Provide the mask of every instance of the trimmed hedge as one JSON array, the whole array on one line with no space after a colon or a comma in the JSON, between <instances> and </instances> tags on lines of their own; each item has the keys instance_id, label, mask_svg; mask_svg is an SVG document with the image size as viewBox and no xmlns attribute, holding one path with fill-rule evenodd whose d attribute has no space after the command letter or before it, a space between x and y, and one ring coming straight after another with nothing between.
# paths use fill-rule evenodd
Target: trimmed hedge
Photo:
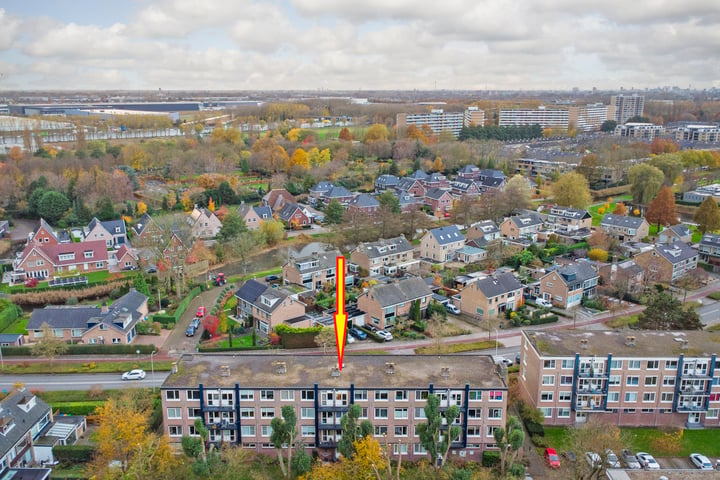
<instances>
[{"instance_id":1,"label":"trimmed hedge","mask_svg":"<svg viewBox=\"0 0 720 480\"><path fill-rule=\"evenodd\" d=\"M170 324L177 324L179 321L181 316L187 309L190 303L195 297L201 293L201 287L194 287L188 294L178 305L178 306L173 314L157 314L152 317L152 321L160 323L166 327Z\"/></svg>"},{"instance_id":2,"label":"trimmed hedge","mask_svg":"<svg viewBox=\"0 0 720 480\"><path fill-rule=\"evenodd\" d=\"M318 333L322 330L322 326L299 328L290 327L286 325L279 325L275 328L275 332L279 335L281 340L281 344L286 348L290 349L301 348L313 348L317 347L314 340Z\"/></svg>"},{"instance_id":3,"label":"trimmed hedge","mask_svg":"<svg viewBox=\"0 0 720 480\"><path fill-rule=\"evenodd\" d=\"M367 333L368 337L379 343L385 343L385 339L373 332L363 326L359 326L359 328L363 331Z\"/></svg>"},{"instance_id":4,"label":"trimmed hedge","mask_svg":"<svg viewBox=\"0 0 720 480\"><path fill-rule=\"evenodd\" d=\"M96 447L92 445L55 445L52 450L54 456L60 463L86 463L92 461L97 451Z\"/></svg>"},{"instance_id":5,"label":"trimmed hedge","mask_svg":"<svg viewBox=\"0 0 720 480\"><path fill-rule=\"evenodd\" d=\"M541 424L530 421L525 421L525 426L527 430L531 437L535 435L542 437L544 437L545 433L543 425Z\"/></svg>"},{"instance_id":6,"label":"trimmed hedge","mask_svg":"<svg viewBox=\"0 0 720 480\"><path fill-rule=\"evenodd\" d=\"M497 466L500 462L500 452L496 451L483 451L481 463L483 467L490 468Z\"/></svg>"},{"instance_id":7,"label":"trimmed hedge","mask_svg":"<svg viewBox=\"0 0 720 480\"><path fill-rule=\"evenodd\" d=\"M142 354L149 354L156 350L155 345L68 345L68 350L64 355L131 355L135 355L137 350ZM26 346L21 347L4 347L2 351L3 355L8 356L32 356L31 348Z\"/></svg>"},{"instance_id":8,"label":"trimmed hedge","mask_svg":"<svg viewBox=\"0 0 720 480\"><path fill-rule=\"evenodd\" d=\"M556 315L552 315L544 317L530 320L530 325L538 325L557 322L558 320L558 316Z\"/></svg>"},{"instance_id":9,"label":"trimmed hedge","mask_svg":"<svg viewBox=\"0 0 720 480\"><path fill-rule=\"evenodd\" d=\"M5 306L0 312L0 332L1 332L8 328L19 316L23 312L20 308L12 303L8 302Z\"/></svg>"},{"instance_id":10,"label":"trimmed hedge","mask_svg":"<svg viewBox=\"0 0 720 480\"><path fill-rule=\"evenodd\" d=\"M199 347L197 352L201 353L228 352L237 351L267 350L272 349L282 348L284 346L274 345L269 345L261 346L250 346L228 347L215 348L203 347Z\"/></svg>"},{"instance_id":11,"label":"trimmed hedge","mask_svg":"<svg viewBox=\"0 0 720 480\"><path fill-rule=\"evenodd\" d=\"M174 315L164 314L157 314L152 317L152 322L157 322L164 326L177 323L177 322Z\"/></svg>"},{"instance_id":12,"label":"trimmed hedge","mask_svg":"<svg viewBox=\"0 0 720 480\"><path fill-rule=\"evenodd\" d=\"M53 410L59 410L62 414L71 415L79 415L84 416L93 415L98 407L103 405L105 401L83 401L79 402L61 402L53 403L52 406Z\"/></svg>"}]
</instances>

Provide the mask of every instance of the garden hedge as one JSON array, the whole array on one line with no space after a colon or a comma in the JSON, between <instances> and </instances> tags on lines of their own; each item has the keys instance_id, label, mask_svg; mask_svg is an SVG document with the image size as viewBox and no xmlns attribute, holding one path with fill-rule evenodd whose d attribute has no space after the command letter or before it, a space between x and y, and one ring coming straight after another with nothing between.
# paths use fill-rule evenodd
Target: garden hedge
<instances>
[{"instance_id":1,"label":"garden hedge","mask_svg":"<svg viewBox=\"0 0 720 480\"><path fill-rule=\"evenodd\" d=\"M92 445L57 445L52 448L54 457L61 463L86 463L92 461L97 451L96 447Z\"/></svg>"},{"instance_id":2,"label":"garden hedge","mask_svg":"<svg viewBox=\"0 0 720 480\"><path fill-rule=\"evenodd\" d=\"M497 466L500 462L500 452L496 451L483 451L481 463L483 467L490 468Z\"/></svg>"},{"instance_id":3,"label":"garden hedge","mask_svg":"<svg viewBox=\"0 0 720 480\"><path fill-rule=\"evenodd\" d=\"M53 410L59 411L61 413L67 415L78 415L82 416L93 415L98 407L103 405L105 401L83 401L79 402L61 402L53 403L52 406Z\"/></svg>"},{"instance_id":4,"label":"garden hedge","mask_svg":"<svg viewBox=\"0 0 720 480\"><path fill-rule=\"evenodd\" d=\"M68 345L68 350L64 355L135 355L138 349L142 354L149 354L156 350L155 345ZM32 356L31 348L26 346L21 347L5 347L1 350L4 356Z\"/></svg>"}]
</instances>

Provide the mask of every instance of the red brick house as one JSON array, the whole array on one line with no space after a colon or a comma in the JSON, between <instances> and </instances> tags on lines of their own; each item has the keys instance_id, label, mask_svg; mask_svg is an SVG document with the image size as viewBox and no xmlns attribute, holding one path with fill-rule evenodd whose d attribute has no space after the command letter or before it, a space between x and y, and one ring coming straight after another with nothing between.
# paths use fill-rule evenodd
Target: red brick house
<instances>
[{"instance_id":1,"label":"red brick house","mask_svg":"<svg viewBox=\"0 0 720 480\"><path fill-rule=\"evenodd\" d=\"M429 206L436 217L443 217L444 215L452 210L453 202L453 198L449 191L437 188L432 188L426 192L424 199L425 204Z\"/></svg>"},{"instance_id":2,"label":"red brick house","mask_svg":"<svg viewBox=\"0 0 720 480\"><path fill-rule=\"evenodd\" d=\"M293 203L287 203L277 212L279 219L283 221L286 224L287 228L300 228L311 225L312 221L298 205Z\"/></svg>"},{"instance_id":3,"label":"red brick house","mask_svg":"<svg viewBox=\"0 0 720 480\"><path fill-rule=\"evenodd\" d=\"M53 245L50 240L47 244L40 245L33 240L26 246L21 255L13 264L13 280L18 281L25 279L34 278L51 280L56 276L71 273L89 273L108 269L108 254L105 241L101 240L78 243L59 243Z\"/></svg>"}]
</instances>

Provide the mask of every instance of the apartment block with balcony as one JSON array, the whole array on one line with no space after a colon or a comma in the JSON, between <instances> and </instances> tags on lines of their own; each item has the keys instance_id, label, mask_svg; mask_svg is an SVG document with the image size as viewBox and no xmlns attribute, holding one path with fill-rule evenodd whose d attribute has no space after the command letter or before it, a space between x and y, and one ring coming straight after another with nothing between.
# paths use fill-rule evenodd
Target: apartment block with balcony
<instances>
[{"instance_id":1,"label":"apartment block with balcony","mask_svg":"<svg viewBox=\"0 0 720 480\"><path fill-rule=\"evenodd\" d=\"M677 129L675 139L678 141L694 142L715 143L720 142L720 126L716 125L705 125L691 124Z\"/></svg>"},{"instance_id":2,"label":"apartment block with balcony","mask_svg":"<svg viewBox=\"0 0 720 480\"><path fill-rule=\"evenodd\" d=\"M230 444L256 452L270 454L274 448L270 440L272 418L281 415L282 406L292 406L297 414L298 442L325 459L334 459L338 442L342 437L341 419L353 403L361 406L362 420L369 419L374 424L374 435L391 445L393 454L414 460L428 457L417 435L417 426L426 422L424 410L429 393L439 395L441 411L456 404L462 413L456 422L462 433L451 446L452 458L479 461L483 451L494 448L493 430L506 424L507 387L490 356L434 355L431 364L424 356L346 356L342 370L338 369L336 356L292 355L205 356L200 354L184 361L182 369L170 375L161 388L164 428L172 442L179 443L183 435L198 436L193 423L201 417L209 432L209 442Z\"/></svg>"},{"instance_id":3,"label":"apartment block with balcony","mask_svg":"<svg viewBox=\"0 0 720 480\"><path fill-rule=\"evenodd\" d=\"M403 235L397 237L386 239L381 239L375 242L361 243L351 252L349 268L353 271L358 272L362 269L366 271L371 276L386 275L393 275L416 268L419 264L419 260L414 259L413 247Z\"/></svg>"},{"instance_id":4,"label":"apartment block with balcony","mask_svg":"<svg viewBox=\"0 0 720 480\"><path fill-rule=\"evenodd\" d=\"M652 141L655 137L660 136L665 134L665 127L661 125L657 125L649 123L627 123L623 125L617 125L614 134L615 136L636 138L649 141Z\"/></svg>"},{"instance_id":5,"label":"apartment block with balcony","mask_svg":"<svg viewBox=\"0 0 720 480\"><path fill-rule=\"evenodd\" d=\"M625 124L629 119L643 115L645 97L637 94L627 95L620 94L612 96L611 95L610 106L614 108L614 119L619 124Z\"/></svg>"},{"instance_id":6,"label":"apartment block with balcony","mask_svg":"<svg viewBox=\"0 0 720 480\"><path fill-rule=\"evenodd\" d=\"M501 109L499 115L499 126L530 126L538 124L543 128L550 128L567 131L569 122L569 113L567 109L557 109L541 106L536 109Z\"/></svg>"},{"instance_id":7,"label":"apartment block with balcony","mask_svg":"<svg viewBox=\"0 0 720 480\"><path fill-rule=\"evenodd\" d=\"M661 332L656 331L564 331L522 331L520 381L522 394L529 403L542 410L547 425L568 425L585 423L589 417L595 417L604 422L624 426L671 426L692 428L719 427L720 423L720 364L716 353L720 344L720 333L693 331Z\"/></svg>"}]
</instances>

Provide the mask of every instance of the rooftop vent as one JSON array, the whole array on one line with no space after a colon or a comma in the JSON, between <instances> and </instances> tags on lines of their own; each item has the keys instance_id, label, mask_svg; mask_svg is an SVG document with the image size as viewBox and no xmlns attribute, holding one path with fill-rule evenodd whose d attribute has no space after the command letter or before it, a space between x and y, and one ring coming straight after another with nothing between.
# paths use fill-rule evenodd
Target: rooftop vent
<instances>
[{"instance_id":1,"label":"rooftop vent","mask_svg":"<svg viewBox=\"0 0 720 480\"><path fill-rule=\"evenodd\" d=\"M446 378L448 378L450 375L450 371L449 367L442 367L441 370L441 377Z\"/></svg>"},{"instance_id":2,"label":"rooftop vent","mask_svg":"<svg viewBox=\"0 0 720 480\"><path fill-rule=\"evenodd\" d=\"M395 364L394 362L386 362L385 365L385 373L389 375L390 375L394 374Z\"/></svg>"},{"instance_id":3,"label":"rooftop vent","mask_svg":"<svg viewBox=\"0 0 720 480\"><path fill-rule=\"evenodd\" d=\"M636 337L631 335L625 337L625 345L631 347L636 345Z\"/></svg>"},{"instance_id":4,"label":"rooftop vent","mask_svg":"<svg viewBox=\"0 0 720 480\"><path fill-rule=\"evenodd\" d=\"M280 375L285 374L287 373L287 369L286 362L282 361L276 361L275 363L274 361L275 369L275 373Z\"/></svg>"},{"instance_id":5,"label":"rooftop vent","mask_svg":"<svg viewBox=\"0 0 720 480\"><path fill-rule=\"evenodd\" d=\"M340 377L340 371L339 367L335 366L336 367L332 367L331 374L332 377Z\"/></svg>"},{"instance_id":6,"label":"rooftop vent","mask_svg":"<svg viewBox=\"0 0 720 480\"><path fill-rule=\"evenodd\" d=\"M580 340L580 347L583 349L587 349L588 347L588 339L583 338L583 339Z\"/></svg>"},{"instance_id":7,"label":"rooftop vent","mask_svg":"<svg viewBox=\"0 0 720 480\"><path fill-rule=\"evenodd\" d=\"M689 340L685 339L684 339L681 346L682 349L687 349L689 345Z\"/></svg>"},{"instance_id":8,"label":"rooftop vent","mask_svg":"<svg viewBox=\"0 0 720 480\"><path fill-rule=\"evenodd\" d=\"M220 368L220 375L223 377L229 377L230 375L230 367L227 365L221 365Z\"/></svg>"}]
</instances>

